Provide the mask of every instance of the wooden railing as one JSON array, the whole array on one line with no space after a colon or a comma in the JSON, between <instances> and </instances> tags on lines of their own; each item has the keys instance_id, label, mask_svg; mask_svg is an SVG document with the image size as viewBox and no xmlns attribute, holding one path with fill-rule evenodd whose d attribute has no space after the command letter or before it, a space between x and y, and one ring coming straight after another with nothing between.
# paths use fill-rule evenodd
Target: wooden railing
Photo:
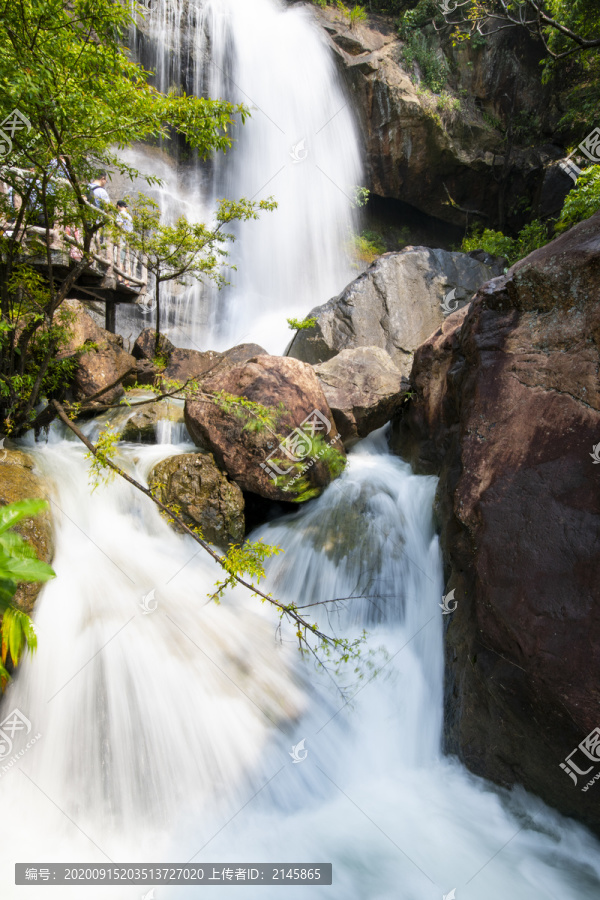
<instances>
[{"instance_id":1,"label":"wooden railing","mask_svg":"<svg viewBox=\"0 0 600 900\"><path fill-rule=\"evenodd\" d=\"M148 274L145 258L132 249L128 244L125 231L116 241L103 227L94 235L90 248L93 268L98 268L93 264L99 264L103 275L109 280L114 274L115 286L127 281L127 286L137 291L138 295L145 293L148 279ZM49 246L51 250L61 252L75 265L78 259L82 259L82 242L79 235L53 225L47 233L46 227L28 226L25 231L24 243L27 244L27 235L32 234L41 237L44 242L49 234ZM32 177L30 172L12 167L0 168L0 179L3 171L9 171L22 176L24 180ZM84 198L84 203L98 214L101 210ZM57 176L52 180L69 186L68 180ZM5 226L5 233L10 231L10 226Z\"/></svg>"}]
</instances>

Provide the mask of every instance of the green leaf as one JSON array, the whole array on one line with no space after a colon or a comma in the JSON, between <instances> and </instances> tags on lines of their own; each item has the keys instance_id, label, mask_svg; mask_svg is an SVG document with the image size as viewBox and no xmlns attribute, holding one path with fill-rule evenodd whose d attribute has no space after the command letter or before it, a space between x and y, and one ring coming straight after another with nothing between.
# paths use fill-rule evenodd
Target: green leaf
<instances>
[{"instance_id":1,"label":"green leaf","mask_svg":"<svg viewBox=\"0 0 600 900\"><path fill-rule=\"evenodd\" d=\"M6 577L13 578L18 582L22 581L29 582L45 582L55 577L55 573L51 566L38 559L29 557L0 557L0 573Z\"/></svg>"},{"instance_id":2,"label":"green leaf","mask_svg":"<svg viewBox=\"0 0 600 900\"><path fill-rule=\"evenodd\" d=\"M23 519L32 517L47 509L48 505L47 501L39 499L31 499L12 503L0 508L0 535L11 528Z\"/></svg>"}]
</instances>

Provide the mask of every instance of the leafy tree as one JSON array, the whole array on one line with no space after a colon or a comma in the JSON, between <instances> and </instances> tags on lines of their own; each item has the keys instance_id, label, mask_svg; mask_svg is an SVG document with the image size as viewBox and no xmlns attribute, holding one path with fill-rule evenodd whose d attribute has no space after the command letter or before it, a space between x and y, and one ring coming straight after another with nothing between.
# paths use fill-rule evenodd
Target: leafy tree
<instances>
[{"instance_id":1,"label":"leafy tree","mask_svg":"<svg viewBox=\"0 0 600 900\"><path fill-rule=\"evenodd\" d=\"M452 26L454 41L479 40L504 29L516 28L525 29L543 44L545 56L543 77L546 81L556 74L568 91L567 110L561 124L573 124L590 127L597 112L600 101L600 11L597 0L449 0L438 9L443 15L442 26ZM434 24L439 27L439 15L435 15Z\"/></svg>"},{"instance_id":2,"label":"leafy tree","mask_svg":"<svg viewBox=\"0 0 600 900\"><path fill-rule=\"evenodd\" d=\"M161 285L170 281L181 283L190 278L201 279L206 276L221 287L226 281L219 268L227 253L223 246L226 241L233 240L233 235L222 231L223 226L232 221L258 218L258 210L273 210L277 204L271 199L253 203L245 199L235 202L224 200L219 203L216 215L216 226L210 227L200 223L191 223L182 215L173 225L161 224L160 209L156 203L144 195L139 195L133 210L133 233L128 235L130 246L144 257L148 271L153 275L156 306L156 333L155 354L159 355L160 345Z\"/></svg>"},{"instance_id":3,"label":"leafy tree","mask_svg":"<svg viewBox=\"0 0 600 900\"><path fill-rule=\"evenodd\" d=\"M47 581L55 576L53 568L37 558L33 549L13 528L22 520L36 515L46 509L49 504L41 500L24 500L0 507L0 614L2 618L0 629L1 642L0 661L0 688L2 692L10 678L6 665L9 658L14 666L18 665L26 647L32 652L37 648L37 638L31 618L12 602L19 583L25 582L34 583Z\"/></svg>"}]
</instances>

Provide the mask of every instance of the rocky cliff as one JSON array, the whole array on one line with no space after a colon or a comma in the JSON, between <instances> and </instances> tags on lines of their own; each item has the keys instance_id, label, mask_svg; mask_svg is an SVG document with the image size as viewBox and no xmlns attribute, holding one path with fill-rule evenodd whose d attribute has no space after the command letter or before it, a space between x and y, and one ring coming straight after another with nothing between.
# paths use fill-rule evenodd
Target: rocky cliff
<instances>
[{"instance_id":1,"label":"rocky cliff","mask_svg":"<svg viewBox=\"0 0 600 900\"><path fill-rule=\"evenodd\" d=\"M520 783L558 809L600 830L597 786L582 790L600 766L599 744L588 742L588 754L578 748L600 725L600 696L597 677L600 657L600 212L481 288L470 306L452 314L416 353L412 374L413 398L393 426L393 449L412 460L418 471L439 474L438 506L447 579L446 591L454 590L457 607L447 626L446 731L448 751L457 753L472 771L505 785Z\"/></svg>"},{"instance_id":2,"label":"rocky cliff","mask_svg":"<svg viewBox=\"0 0 600 900\"><path fill-rule=\"evenodd\" d=\"M444 73L445 88L433 94L417 62L407 62L406 41L401 39L395 18L375 15L351 28L337 10L329 8L314 12L334 51L349 90L365 142L368 188L381 197L397 199L443 221L462 226L476 223L485 227L521 227L530 215L548 215L559 210L572 183L556 164L565 152L557 133L560 98L556 85L540 83L540 47L523 31L509 28L477 44L452 45L451 35L439 36L431 26L422 30L429 46L428 54Z\"/></svg>"}]
</instances>

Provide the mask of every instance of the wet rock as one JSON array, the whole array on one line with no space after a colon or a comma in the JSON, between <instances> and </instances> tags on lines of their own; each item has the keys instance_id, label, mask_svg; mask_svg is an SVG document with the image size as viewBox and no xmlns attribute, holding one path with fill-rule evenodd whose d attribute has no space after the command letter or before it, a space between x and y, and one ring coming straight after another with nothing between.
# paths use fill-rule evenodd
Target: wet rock
<instances>
[{"instance_id":1,"label":"wet rock","mask_svg":"<svg viewBox=\"0 0 600 900\"><path fill-rule=\"evenodd\" d=\"M119 430L121 440L137 443L157 443L159 423L166 422L183 425L184 421L183 414L183 403L169 398L158 402L141 405L140 409L128 415L127 419Z\"/></svg>"},{"instance_id":2,"label":"wet rock","mask_svg":"<svg viewBox=\"0 0 600 900\"><path fill-rule=\"evenodd\" d=\"M525 208L535 209L540 202L547 168L565 152L542 139L536 147L536 136L555 133L562 111L556 84L542 84L539 65L543 48L523 29L507 29L487 37L483 48L466 41L453 46L451 32L439 34L428 28L420 30L436 57L448 66L443 98L428 91L418 65L408 65L404 58L405 45L391 17L370 15L367 22L356 23L351 31L335 8L314 10L329 41L341 73L349 87L364 136L368 187L378 196L400 200L437 219L463 227L476 221L487 227L503 227L500 214L514 230L525 224ZM511 120L536 122L530 138L512 144L510 160L505 161L506 144L503 131ZM568 177L562 176L562 191L569 189Z\"/></svg>"},{"instance_id":3,"label":"wet rock","mask_svg":"<svg viewBox=\"0 0 600 900\"><path fill-rule=\"evenodd\" d=\"M224 549L231 543L240 543L244 537L244 497L238 486L230 482L217 466L212 455L205 453L189 453L171 457L161 462L152 469L148 482L158 488L157 496L163 503L180 507L183 520L186 524L199 526L206 540Z\"/></svg>"},{"instance_id":4,"label":"wet rock","mask_svg":"<svg viewBox=\"0 0 600 900\"><path fill-rule=\"evenodd\" d=\"M36 472L33 459L25 453L15 450L1 449L0 454L0 506L26 499L45 499L48 494L48 487ZM50 511L46 511L30 519L25 519L14 528L34 549L38 558L50 564L54 554L53 532ZM31 612L42 585L21 583L12 601L27 613Z\"/></svg>"},{"instance_id":5,"label":"wet rock","mask_svg":"<svg viewBox=\"0 0 600 900\"><path fill-rule=\"evenodd\" d=\"M297 332L286 355L314 364L324 362L343 350L375 345L386 351L404 376L409 375L414 351L442 323L444 316L441 304L450 293L450 308L467 304L477 289L492 277L492 270L481 262L465 254L421 247L410 247L400 252L384 254L338 296L310 312L308 316L318 319L315 327Z\"/></svg>"},{"instance_id":6,"label":"wet rock","mask_svg":"<svg viewBox=\"0 0 600 900\"><path fill-rule=\"evenodd\" d=\"M315 370L343 441L346 448L388 422L401 406L408 384L387 352L377 347L363 347L353 350L344 350L327 362L315 366Z\"/></svg>"},{"instance_id":7,"label":"wet rock","mask_svg":"<svg viewBox=\"0 0 600 900\"><path fill-rule=\"evenodd\" d=\"M503 785L522 784L554 807L600 831L598 798L581 790L588 778L577 776L577 786L560 765L600 723L597 673L600 666L600 469L593 457L600 437L600 214L596 214L483 287L468 309L452 314L416 353L411 381L415 395L394 425L393 446L421 472L439 474L438 505L447 577L446 591L454 589L458 604L446 630L446 749L457 754L472 771ZM583 770L592 765L578 749L573 761Z\"/></svg>"},{"instance_id":8,"label":"wet rock","mask_svg":"<svg viewBox=\"0 0 600 900\"><path fill-rule=\"evenodd\" d=\"M328 449L330 443L343 455L343 446L322 389L312 367L294 359L272 356L259 356L250 362L210 373L202 382L202 390L213 394L220 390L231 395L244 397L273 411L273 427L258 426L257 419L234 404L228 412L218 407L210 397L198 397L185 401L185 422L193 440L213 453L218 464L242 489L275 500L295 500L316 495L337 474L340 455ZM293 480L304 466L303 480ZM278 470L283 481L277 483ZM279 445L285 440L285 450Z\"/></svg>"}]
</instances>

